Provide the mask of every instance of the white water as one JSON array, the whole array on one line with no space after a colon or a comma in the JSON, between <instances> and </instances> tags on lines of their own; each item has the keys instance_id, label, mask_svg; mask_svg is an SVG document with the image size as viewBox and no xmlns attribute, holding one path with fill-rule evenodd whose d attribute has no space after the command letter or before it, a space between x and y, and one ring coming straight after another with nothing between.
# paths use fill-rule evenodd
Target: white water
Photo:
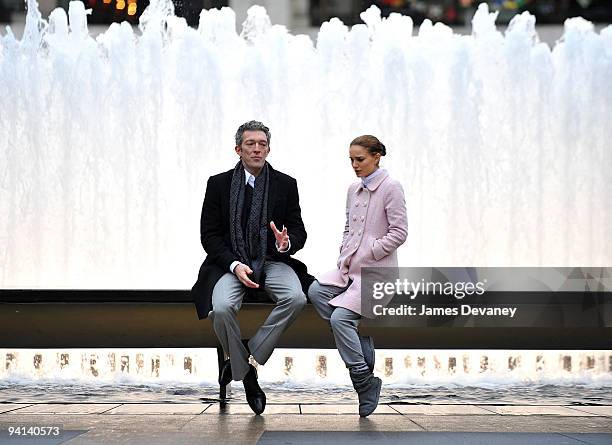
<instances>
[{"instance_id":1,"label":"white water","mask_svg":"<svg viewBox=\"0 0 612 445\"><path fill-rule=\"evenodd\" d=\"M612 383L612 351L594 351L450 350L382 350L377 350L375 372L385 383L385 400L392 402L431 403L469 403L610 404ZM193 402L202 397L213 400L218 397L216 350L212 349L144 349L0 349L0 393L4 402L18 403L36 401L118 401ZM305 349L277 349L265 366L258 366L259 380L276 402L297 402L334 403L351 401L354 397L348 373L337 351ZM232 386L237 400L242 400L240 383Z\"/></svg>"},{"instance_id":2,"label":"white water","mask_svg":"<svg viewBox=\"0 0 612 445\"><path fill-rule=\"evenodd\" d=\"M377 350L375 372L388 384L451 387L474 386L487 388L521 384L538 385L562 385L583 384L598 387L612 385L612 351L558 351L480 350ZM52 350L19 349L15 350L0 350L0 382L19 384L34 381L129 384L216 383L218 374L215 349L132 349L114 350L102 349L86 350L82 349ZM259 366L259 377L262 382L275 383L305 384L320 387L350 384L348 373L336 350L300 350L278 349L265 366Z\"/></svg>"},{"instance_id":3,"label":"white water","mask_svg":"<svg viewBox=\"0 0 612 445\"><path fill-rule=\"evenodd\" d=\"M382 20L374 7L362 15L366 24L348 28L335 18L322 26L315 45L308 37L290 35L283 26L271 26L263 8L253 7L240 35L235 32L235 15L230 9L203 11L198 30L187 27L182 19L173 16L171 4L156 0L144 15L139 34L126 24L114 24L95 40L88 36L85 12L80 2L70 3L69 17L59 8L46 21L41 19L35 0L30 0L24 37L17 41L8 29L0 39L0 287L133 288L190 288L203 255L199 240L199 216L207 176L231 168L236 161L232 137L239 124L253 118L266 122L272 130L271 165L298 178L304 220L310 236L306 247L299 255L315 273L334 267L343 221L346 186L354 179L347 158L347 143L363 132L379 135L390 151L383 164L405 187L410 221L409 238L400 255L402 265L477 266L515 265L602 266L612 265L612 118L612 26L595 33L591 24L579 18L566 21L564 37L553 49L538 42L533 16L516 16L504 36L495 29L495 17L483 4L474 18L472 36L456 36L448 26L425 22L414 37L411 18L395 15Z\"/></svg>"}]
</instances>

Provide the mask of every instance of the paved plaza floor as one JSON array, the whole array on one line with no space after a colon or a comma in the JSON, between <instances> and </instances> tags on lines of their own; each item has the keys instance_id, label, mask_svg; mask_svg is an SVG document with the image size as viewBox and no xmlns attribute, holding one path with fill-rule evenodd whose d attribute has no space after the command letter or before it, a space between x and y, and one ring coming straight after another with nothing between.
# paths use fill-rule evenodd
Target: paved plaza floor
<instances>
[{"instance_id":1,"label":"paved plaza floor","mask_svg":"<svg viewBox=\"0 0 612 445\"><path fill-rule=\"evenodd\" d=\"M434 444L438 445L483 444L575 444L612 445L612 406L568 406L435 404L431 405L382 404L370 418L362 419L357 415L357 404L269 404L262 416L254 416L246 404L234 403L222 407L217 403L180 403L127 404L115 403L65 404L19 404L1 403L0 408L0 444L73 445L106 444L259 444L263 445L306 444L338 445L343 444ZM32 436L42 431L42 427L58 427L44 438ZM30 431L25 435L16 435L14 431Z\"/></svg>"}]
</instances>

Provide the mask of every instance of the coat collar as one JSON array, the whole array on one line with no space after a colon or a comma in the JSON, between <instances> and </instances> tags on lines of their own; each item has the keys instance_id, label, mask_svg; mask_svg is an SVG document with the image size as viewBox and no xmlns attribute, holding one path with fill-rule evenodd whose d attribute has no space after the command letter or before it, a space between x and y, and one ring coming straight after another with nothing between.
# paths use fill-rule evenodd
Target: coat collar
<instances>
[{"instance_id":1,"label":"coat collar","mask_svg":"<svg viewBox=\"0 0 612 445\"><path fill-rule=\"evenodd\" d=\"M277 194L277 190L278 176L272 167L268 162L269 172L269 179L268 202L268 210L267 208L268 215L268 219L271 219L273 211Z\"/></svg>"},{"instance_id":2,"label":"coat collar","mask_svg":"<svg viewBox=\"0 0 612 445\"><path fill-rule=\"evenodd\" d=\"M270 180L268 195L268 215L272 215L279 187L278 185L279 179L279 174L268 162L269 172L269 182ZM231 181L234 169L231 169L224 173L227 175L227 187L226 189L229 197L230 188L231 186ZM229 198L225 201L229 204Z\"/></svg>"},{"instance_id":3,"label":"coat collar","mask_svg":"<svg viewBox=\"0 0 612 445\"><path fill-rule=\"evenodd\" d=\"M371 181L368 185L367 188L371 192L376 190L380 185L389 175L387 171L386 170L382 170L380 174L379 174L374 178ZM364 188L361 182L359 182L356 187L355 194L357 194L361 192Z\"/></svg>"}]
</instances>

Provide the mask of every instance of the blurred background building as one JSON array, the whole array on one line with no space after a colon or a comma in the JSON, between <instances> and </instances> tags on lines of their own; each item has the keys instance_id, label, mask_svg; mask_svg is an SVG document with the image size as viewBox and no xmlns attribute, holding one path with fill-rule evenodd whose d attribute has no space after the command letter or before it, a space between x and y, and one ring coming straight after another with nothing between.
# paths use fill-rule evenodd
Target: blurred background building
<instances>
[{"instance_id":1,"label":"blurred background building","mask_svg":"<svg viewBox=\"0 0 612 445\"><path fill-rule=\"evenodd\" d=\"M348 25L360 23L359 14L370 6L376 4L381 10L384 17L394 12L410 15L418 25L426 18L452 25L464 26L469 24L472 16L480 0L379 0L373 1L357 0L184 0L173 0L175 7L175 14L185 18L191 26L197 26L200 10L230 6L236 13L238 26L246 17L246 11L252 4L259 4L266 7L273 24L283 24L292 30L318 26L333 17L339 17ZM562 23L566 18L579 16L596 23L610 23L612 19L612 0L488 0L490 7L500 12L498 22L504 23L510 20L515 14L528 11L537 17L537 23ZM82 0L91 11L89 24L107 24L124 21L137 24L140 16L149 3L149 0ZM24 0L0 0L0 23L11 23L15 21L22 21L26 6ZM44 18L55 8L59 6L67 9L69 0L39 0L39 6Z\"/></svg>"}]
</instances>

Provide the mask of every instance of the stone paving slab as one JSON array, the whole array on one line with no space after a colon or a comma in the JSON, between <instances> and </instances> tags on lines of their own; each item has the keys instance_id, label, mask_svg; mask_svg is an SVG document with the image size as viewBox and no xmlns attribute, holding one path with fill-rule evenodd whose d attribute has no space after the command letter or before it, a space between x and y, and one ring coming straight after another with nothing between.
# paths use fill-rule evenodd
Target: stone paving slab
<instances>
[{"instance_id":1,"label":"stone paving slab","mask_svg":"<svg viewBox=\"0 0 612 445\"><path fill-rule=\"evenodd\" d=\"M325 432L281 431L265 431L256 444L261 445L283 445L289 443L295 445L327 445L331 442L341 445L369 445L373 443L384 445L402 445L406 444L423 445L514 445L518 444L541 445L583 445L588 444L597 445L605 443L609 444L612 440L612 434L577 434L572 436L553 433L498 433L476 432L471 433L409 432L396 432L376 431L369 432L329 431Z\"/></svg>"},{"instance_id":2,"label":"stone paving slab","mask_svg":"<svg viewBox=\"0 0 612 445\"><path fill-rule=\"evenodd\" d=\"M93 414L88 415L74 414L57 414L53 415L45 414L11 414L2 414L0 418L0 429L5 428L10 425L55 425L60 426L65 430L89 430L101 435L120 432L127 435L131 432L135 433L164 432L178 432L192 419L198 417L191 414L169 414L135 415L131 414L119 415ZM223 416L227 417L234 417L238 419L244 416ZM212 416L207 419L216 419Z\"/></svg>"},{"instance_id":3,"label":"stone paving slab","mask_svg":"<svg viewBox=\"0 0 612 445\"><path fill-rule=\"evenodd\" d=\"M84 415L93 414L101 414L120 405L118 404L35 404L18 410L13 413L16 414L80 414Z\"/></svg>"},{"instance_id":4,"label":"stone paving slab","mask_svg":"<svg viewBox=\"0 0 612 445\"><path fill-rule=\"evenodd\" d=\"M593 445L610 445L612 442L612 434L588 433L579 433L573 434L569 433L565 433L564 436L576 439L588 444Z\"/></svg>"},{"instance_id":5,"label":"stone paving slab","mask_svg":"<svg viewBox=\"0 0 612 445\"><path fill-rule=\"evenodd\" d=\"M468 405L410 405L392 404L392 408L405 415L415 414L424 415L499 415L496 413L478 406Z\"/></svg>"},{"instance_id":6,"label":"stone paving slab","mask_svg":"<svg viewBox=\"0 0 612 445\"><path fill-rule=\"evenodd\" d=\"M203 440L201 435L186 436L182 434L162 432L154 435L140 432L129 432L110 435L97 435L90 431L60 445L162 445L207 445L211 444L218 445L245 445L256 444L256 442L240 441L230 438L223 440L212 439L207 441ZM14 445L23 445L19 443ZM31 445L40 445L37 443Z\"/></svg>"},{"instance_id":7,"label":"stone paving slab","mask_svg":"<svg viewBox=\"0 0 612 445\"><path fill-rule=\"evenodd\" d=\"M0 404L0 414L30 406L32 404Z\"/></svg>"},{"instance_id":8,"label":"stone paving slab","mask_svg":"<svg viewBox=\"0 0 612 445\"><path fill-rule=\"evenodd\" d=\"M588 436L581 433L612 433L612 419L602 416L572 417L536 415L526 416L500 415L396 415L374 415L364 419L355 414L312 414L308 415L292 414L236 415L154 414L150 415L134 414L111 415L105 414L60 414L51 416L47 414L18 415L14 413L0 414L0 431L12 424L47 424L51 422L60 425L67 431L87 431L64 444L69 445L105 445L119 443L123 445L160 445L179 444L184 445L213 443L217 445L256 444L261 436L267 431L358 432L430 432L425 436L419 437L419 441L407 443L427 444L426 439L444 437L440 433L471 433L479 432L502 433L554 433L560 435L555 445L563 443L567 435L567 445L573 445L572 439L581 440L583 444L602 445L608 437L595 434ZM470 444L497 445L505 442L475 441L475 438L496 436L471 436ZM459 439L466 436L457 435L451 445L461 444ZM515 440L512 444L532 444ZM402 436L412 440L415 436Z\"/></svg>"},{"instance_id":9,"label":"stone paving slab","mask_svg":"<svg viewBox=\"0 0 612 445\"><path fill-rule=\"evenodd\" d=\"M579 411L589 413L601 416L607 416L612 417L612 406L573 406L570 408Z\"/></svg>"},{"instance_id":10,"label":"stone paving slab","mask_svg":"<svg viewBox=\"0 0 612 445\"><path fill-rule=\"evenodd\" d=\"M349 414L358 415L358 403L353 404L301 404L300 406L302 414ZM383 414L398 415L399 413L388 405L381 404L377 407L373 414Z\"/></svg>"},{"instance_id":11,"label":"stone paving slab","mask_svg":"<svg viewBox=\"0 0 612 445\"><path fill-rule=\"evenodd\" d=\"M524 432L587 433L612 433L612 423L608 417L574 417L552 416L502 416L422 416L410 415L409 419L426 431L481 432Z\"/></svg>"},{"instance_id":12,"label":"stone paving slab","mask_svg":"<svg viewBox=\"0 0 612 445\"><path fill-rule=\"evenodd\" d=\"M56 435L42 436L27 436L11 435L8 430L0 430L0 444L5 445L59 445L67 442L71 439L76 437L86 432L87 431L71 431L63 430Z\"/></svg>"},{"instance_id":13,"label":"stone paving slab","mask_svg":"<svg viewBox=\"0 0 612 445\"><path fill-rule=\"evenodd\" d=\"M184 404L153 403L149 404L123 404L106 412L105 415L133 414L142 415L167 414L190 414L195 415L203 413L206 409L210 407L210 404Z\"/></svg>"},{"instance_id":14,"label":"stone paving slab","mask_svg":"<svg viewBox=\"0 0 612 445\"><path fill-rule=\"evenodd\" d=\"M333 439L339 445L343 442L330 436L331 432L345 432L359 435L368 432L384 433L386 439L397 439L402 443L448 445L500 445L511 444L546 445L559 444L574 445L583 444L600 445L612 443L612 418L605 416L605 406L572 407L554 406L514 406L518 409L530 409L533 415L493 414L487 410L502 408L495 405L380 405L379 410L391 410L396 414L386 415L373 415L365 419L357 416L357 404L318 405L314 404L270 404L262 416L254 416L245 403L230 404L230 415L220 413L218 404L167 404L74 404L70 405L50 404L29 405L3 404L21 408L0 414L0 432L6 432L9 425L61 425L64 431L85 431L63 444L68 445L105 445L119 443L123 445L157 445L178 444L185 445L211 443L217 445L250 444L257 445L261 437L268 440L274 436L264 436L268 432L313 432L327 438L326 445ZM408 410L420 407L423 413L397 412L400 407ZM392 433L421 432L426 435L393 435ZM292 436L293 444L318 442L300 442L302 437ZM597 413L583 413L578 410L596 408ZM20 413L33 408L45 412L33 413ZM562 414L547 414L552 408L559 409ZM101 405L107 410L100 414L95 412ZM381 440L379 445L390 445L394 443ZM303 413L311 409L311 414L298 414L300 406ZM65 410L61 413L53 414L59 407ZM260 442L261 445L270 445L276 442ZM515 436L500 433L522 433ZM353 439L347 443L358 445ZM88 408L93 413L84 415ZM547 434L528 434L524 433L551 433ZM496 433L478 435L474 433ZM471 411L478 414L464 414Z\"/></svg>"},{"instance_id":15,"label":"stone paving slab","mask_svg":"<svg viewBox=\"0 0 612 445\"><path fill-rule=\"evenodd\" d=\"M578 411L568 407L562 406L511 406L479 405L478 407L489 410L495 413L503 415L516 415L520 416L537 415L576 417L576 416L583 417L596 416L596 414Z\"/></svg>"},{"instance_id":16,"label":"stone paving slab","mask_svg":"<svg viewBox=\"0 0 612 445\"><path fill-rule=\"evenodd\" d=\"M182 427L181 432L186 433L211 434L214 429L221 431L243 432L249 429L253 431L276 431L286 431L290 428L295 431L375 431L379 430L396 431L423 431L423 428L414 423L407 416L397 415L381 415L362 418L355 414L347 415L343 414L335 415L322 414L300 415L276 415L268 416L264 413L260 416L195 416ZM202 443L209 443L203 440Z\"/></svg>"},{"instance_id":17,"label":"stone paving slab","mask_svg":"<svg viewBox=\"0 0 612 445\"><path fill-rule=\"evenodd\" d=\"M248 404L228 404L224 407L222 407L218 404L214 404L204 411L204 414L211 414L215 415L224 414L243 414L252 415L254 414ZM300 406L297 404L267 404L265 410L264 415L269 414L286 414L290 415L295 414L300 414Z\"/></svg>"}]
</instances>

